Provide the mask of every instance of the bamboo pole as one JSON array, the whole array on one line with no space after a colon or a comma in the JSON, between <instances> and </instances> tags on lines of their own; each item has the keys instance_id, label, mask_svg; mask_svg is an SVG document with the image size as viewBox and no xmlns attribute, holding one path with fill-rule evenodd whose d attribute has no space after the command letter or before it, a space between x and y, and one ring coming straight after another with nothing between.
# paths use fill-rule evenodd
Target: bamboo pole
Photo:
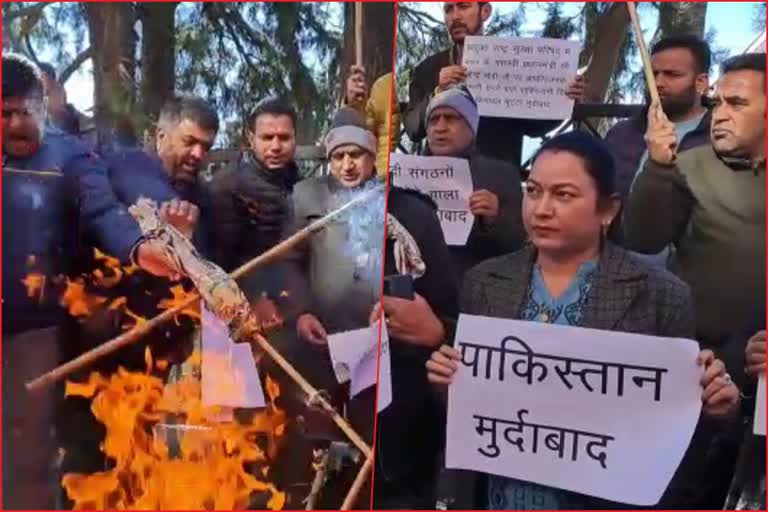
<instances>
[{"instance_id":1,"label":"bamboo pole","mask_svg":"<svg viewBox=\"0 0 768 512\"><path fill-rule=\"evenodd\" d=\"M365 457L371 457L371 449L349 424L321 394L318 390L307 381L261 334L256 334L252 339L259 347L262 350L274 360L280 367L311 399L315 401L326 411L336 424L356 447L362 452Z\"/></svg>"},{"instance_id":2,"label":"bamboo pole","mask_svg":"<svg viewBox=\"0 0 768 512\"><path fill-rule=\"evenodd\" d=\"M96 347L36 378L26 383L27 390L32 391L39 390L56 382L71 374L88 366L101 358L137 341L172 318L177 314L201 298L198 293L194 293L187 300L149 320L139 324L119 336ZM380 186L364 193L312 223L259 256L244 264L230 274L232 278L237 279L270 262L277 259L318 231L324 229L327 224L346 211L368 200L376 193L380 192Z\"/></svg>"},{"instance_id":3,"label":"bamboo pole","mask_svg":"<svg viewBox=\"0 0 768 512\"><path fill-rule=\"evenodd\" d=\"M646 46L643 35L635 2L629 1L627 4L632 26L634 31L642 61L644 74L648 90L651 98L652 104L660 104L659 96L652 68L650 55Z\"/></svg>"},{"instance_id":4,"label":"bamboo pole","mask_svg":"<svg viewBox=\"0 0 768 512\"><path fill-rule=\"evenodd\" d=\"M358 472L358 473L344 500L340 510L348 510L352 509L365 482L368 478L372 471L373 456L368 456Z\"/></svg>"},{"instance_id":5,"label":"bamboo pole","mask_svg":"<svg viewBox=\"0 0 768 512\"><path fill-rule=\"evenodd\" d=\"M359 1L355 3L355 40L356 62L357 66L363 66L363 34L362 19L363 3Z\"/></svg>"}]
</instances>

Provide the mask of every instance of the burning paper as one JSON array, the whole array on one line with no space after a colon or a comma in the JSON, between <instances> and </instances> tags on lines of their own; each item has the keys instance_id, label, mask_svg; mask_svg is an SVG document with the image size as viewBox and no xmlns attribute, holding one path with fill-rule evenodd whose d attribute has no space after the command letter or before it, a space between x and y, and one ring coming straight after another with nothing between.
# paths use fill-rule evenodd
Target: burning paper
<instances>
[{"instance_id":1,"label":"burning paper","mask_svg":"<svg viewBox=\"0 0 768 512\"><path fill-rule=\"evenodd\" d=\"M202 401L204 406L219 406L235 408L258 408L266 405L263 391L250 345L246 343L234 343L225 324L206 308L202 307Z\"/></svg>"}]
</instances>

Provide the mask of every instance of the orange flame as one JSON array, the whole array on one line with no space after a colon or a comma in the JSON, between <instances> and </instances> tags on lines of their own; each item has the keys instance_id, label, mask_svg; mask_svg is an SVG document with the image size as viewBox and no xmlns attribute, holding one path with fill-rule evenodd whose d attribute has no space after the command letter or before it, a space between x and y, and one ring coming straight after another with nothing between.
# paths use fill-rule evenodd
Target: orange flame
<instances>
[{"instance_id":1,"label":"orange flame","mask_svg":"<svg viewBox=\"0 0 768 512\"><path fill-rule=\"evenodd\" d=\"M161 300L158 304L158 308L162 310L171 309L180 305L189 300L189 298L192 294L186 291L182 285L175 285L169 289L173 297ZM186 307L179 312L179 315L184 315L194 319L201 320L200 304L199 301L195 301L194 303ZM179 325L178 314L175 318L176 325Z\"/></svg>"},{"instance_id":2,"label":"orange flame","mask_svg":"<svg viewBox=\"0 0 768 512\"><path fill-rule=\"evenodd\" d=\"M147 373L129 372L121 368L110 379L93 372L86 383L67 382L65 395L92 398L92 410L95 417L106 426L106 435L101 449L114 463L113 469L88 475L66 474L61 481L76 509L126 509L167 510L244 509L256 493L267 493L270 497L266 507L276 510L285 506L286 495L271 483L261 480L245 469L245 464L260 466L262 476L267 474L268 464L285 429L286 415L274 404L281 391L277 382L267 376L265 386L270 405L247 422L222 422L214 419L222 412L217 408L206 408L202 406L199 379L191 375L164 386L161 380L151 374L152 354L146 351ZM184 418L183 423L168 425L162 421L170 416ZM200 353L191 355L192 363L200 361ZM267 453L259 442L266 435Z\"/></svg>"},{"instance_id":3,"label":"orange flame","mask_svg":"<svg viewBox=\"0 0 768 512\"><path fill-rule=\"evenodd\" d=\"M44 299L44 292L46 279L46 275L36 272L30 272L22 281L27 291L27 296L31 299L42 303Z\"/></svg>"}]
</instances>

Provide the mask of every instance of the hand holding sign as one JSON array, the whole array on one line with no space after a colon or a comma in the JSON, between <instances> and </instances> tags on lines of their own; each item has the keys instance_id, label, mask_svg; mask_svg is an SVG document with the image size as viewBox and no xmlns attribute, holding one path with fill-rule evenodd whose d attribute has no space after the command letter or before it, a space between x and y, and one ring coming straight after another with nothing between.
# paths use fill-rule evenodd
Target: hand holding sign
<instances>
[{"instance_id":1,"label":"hand holding sign","mask_svg":"<svg viewBox=\"0 0 768 512\"><path fill-rule=\"evenodd\" d=\"M426 364L428 380L430 383L449 386L453 381L454 376L458 369L458 366L461 361L461 354L455 349L448 345L442 345L439 350L433 352Z\"/></svg>"},{"instance_id":2,"label":"hand holding sign","mask_svg":"<svg viewBox=\"0 0 768 512\"><path fill-rule=\"evenodd\" d=\"M583 102L585 98L587 83L587 81L584 75L578 75L574 78L568 82L565 93L568 98L576 102Z\"/></svg>"},{"instance_id":3,"label":"hand holding sign","mask_svg":"<svg viewBox=\"0 0 768 512\"><path fill-rule=\"evenodd\" d=\"M487 223L493 223L499 215L499 203L497 195L487 190L484 189L473 192L470 196L469 201L470 212L474 215L481 218Z\"/></svg>"},{"instance_id":4,"label":"hand holding sign","mask_svg":"<svg viewBox=\"0 0 768 512\"><path fill-rule=\"evenodd\" d=\"M671 165L675 162L677 151L678 142L674 124L670 122L659 103L655 103L650 106L648 113L648 126L645 138L648 149L648 157L652 161L662 165Z\"/></svg>"},{"instance_id":5,"label":"hand holding sign","mask_svg":"<svg viewBox=\"0 0 768 512\"><path fill-rule=\"evenodd\" d=\"M438 90L443 91L466 80L466 67L459 65L450 65L452 66L447 66L441 69L439 75Z\"/></svg>"},{"instance_id":6,"label":"hand holding sign","mask_svg":"<svg viewBox=\"0 0 768 512\"><path fill-rule=\"evenodd\" d=\"M702 350L697 359L697 364L704 367L704 374L701 379L703 407L703 413L711 417L726 417L734 415L738 411L739 401L739 390L732 381L730 375L726 373L724 363L715 357L714 353L710 350Z\"/></svg>"},{"instance_id":7,"label":"hand holding sign","mask_svg":"<svg viewBox=\"0 0 768 512\"><path fill-rule=\"evenodd\" d=\"M766 372L766 330L761 330L749 339L745 352L746 365L745 370L748 375L752 377L756 377L760 374Z\"/></svg>"}]
</instances>

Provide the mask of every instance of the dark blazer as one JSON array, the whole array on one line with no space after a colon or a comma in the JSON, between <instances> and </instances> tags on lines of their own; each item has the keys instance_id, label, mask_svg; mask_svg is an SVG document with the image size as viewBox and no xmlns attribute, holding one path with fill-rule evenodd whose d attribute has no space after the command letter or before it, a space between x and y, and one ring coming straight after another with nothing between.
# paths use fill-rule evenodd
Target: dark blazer
<instances>
[{"instance_id":1,"label":"dark blazer","mask_svg":"<svg viewBox=\"0 0 768 512\"><path fill-rule=\"evenodd\" d=\"M585 308L581 327L658 336L692 338L694 334L694 321L691 296L688 286L667 271L647 266L619 247L607 243L602 251ZM465 277L460 298L460 312L469 314L518 320L528 289L537 251L529 244L520 251L483 262L469 271ZM481 509L485 507L486 478L484 474L470 471L444 470L438 487L439 500L450 509ZM588 508L602 509L611 508L627 508L627 505L615 504L597 498L585 497ZM676 476L666 494L674 494ZM666 496L661 503L668 503Z\"/></svg>"},{"instance_id":2,"label":"dark blazer","mask_svg":"<svg viewBox=\"0 0 768 512\"><path fill-rule=\"evenodd\" d=\"M499 202L499 214L494 223L489 225L476 218L465 246L453 246L449 247L460 282L465 272L482 261L518 250L522 247L526 236L522 219L522 181L518 167L509 163L488 157L473 151L468 158L474 191L485 189L497 195Z\"/></svg>"}]
</instances>

